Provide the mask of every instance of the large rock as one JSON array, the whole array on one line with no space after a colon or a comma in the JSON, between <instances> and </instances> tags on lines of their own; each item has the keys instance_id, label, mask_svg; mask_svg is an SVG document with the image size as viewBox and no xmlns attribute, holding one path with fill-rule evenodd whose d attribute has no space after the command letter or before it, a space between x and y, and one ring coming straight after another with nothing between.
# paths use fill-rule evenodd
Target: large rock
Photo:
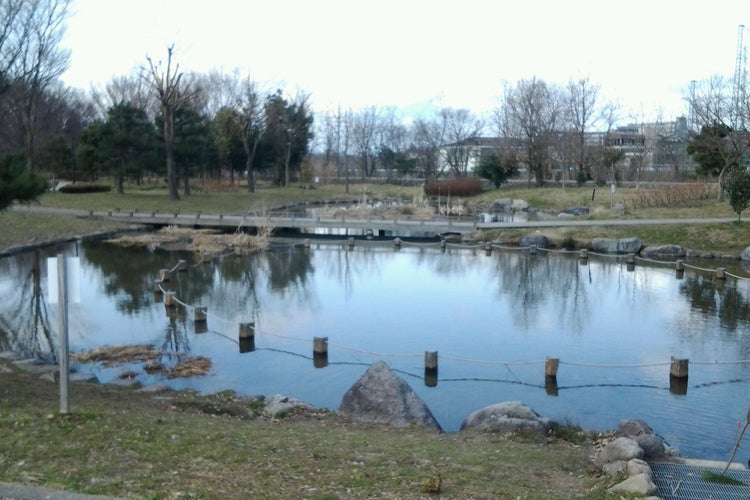
<instances>
[{"instance_id":1,"label":"large rock","mask_svg":"<svg viewBox=\"0 0 750 500\"><path fill-rule=\"evenodd\" d=\"M592 250L596 252L609 253L636 253L640 251L643 246L642 240L633 237L629 238L622 238L618 239L606 238L592 238Z\"/></svg>"},{"instance_id":2,"label":"large rock","mask_svg":"<svg viewBox=\"0 0 750 500\"><path fill-rule=\"evenodd\" d=\"M545 249L549 246L549 241L548 237L543 235L537 234L523 236L519 241L519 247L531 247L533 246L538 248Z\"/></svg>"},{"instance_id":3,"label":"large rock","mask_svg":"<svg viewBox=\"0 0 750 500\"><path fill-rule=\"evenodd\" d=\"M608 492L613 493L624 493L643 496L650 496L659 494L658 488L652 479L648 474L642 473L630 477L624 481L608 489Z\"/></svg>"},{"instance_id":4,"label":"large rock","mask_svg":"<svg viewBox=\"0 0 750 500\"><path fill-rule=\"evenodd\" d=\"M297 408L310 410L314 408L307 403L298 399L292 398L278 394L264 399L264 404L263 413L268 416L274 418L284 415Z\"/></svg>"},{"instance_id":5,"label":"large rock","mask_svg":"<svg viewBox=\"0 0 750 500\"><path fill-rule=\"evenodd\" d=\"M480 409L473 412L465 418L461 425L461 430L474 429L479 430L508 433L520 430L532 430L545 433L551 429L551 423L549 419L543 418L527 406L520 402L504 402L491 405Z\"/></svg>"},{"instance_id":6,"label":"large rock","mask_svg":"<svg viewBox=\"0 0 750 500\"><path fill-rule=\"evenodd\" d=\"M638 419L631 419L620 422L619 428L615 431L615 437L624 437L633 439L643 451L643 458L650 460L661 459L670 452L668 447L662 438L654 433L653 429L645 421Z\"/></svg>"},{"instance_id":7,"label":"large rock","mask_svg":"<svg viewBox=\"0 0 750 500\"><path fill-rule=\"evenodd\" d=\"M640 253L642 257L655 259L664 258L682 258L686 256L686 251L681 246L669 244L667 245L662 245L648 246L642 249Z\"/></svg>"},{"instance_id":8,"label":"large rock","mask_svg":"<svg viewBox=\"0 0 750 500\"><path fill-rule=\"evenodd\" d=\"M620 421L618 428L613 435L616 437L634 437L646 434L653 434L653 430L648 423L640 419L629 419L627 420Z\"/></svg>"},{"instance_id":9,"label":"large rock","mask_svg":"<svg viewBox=\"0 0 750 500\"><path fill-rule=\"evenodd\" d=\"M346 393L339 408L340 413L353 420L366 422L385 423L397 426L405 426L416 424L435 429L442 430L439 424L423 401L411 388L408 384L391 371L383 361L372 364L366 372Z\"/></svg>"},{"instance_id":10,"label":"large rock","mask_svg":"<svg viewBox=\"0 0 750 500\"><path fill-rule=\"evenodd\" d=\"M605 464L613 462L622 461L626 462L632 459L644 459L644 451L633 438L625 437L619 437L603 447L599 454L599 459L600 463Z\"/></svg>"}]
</instances>

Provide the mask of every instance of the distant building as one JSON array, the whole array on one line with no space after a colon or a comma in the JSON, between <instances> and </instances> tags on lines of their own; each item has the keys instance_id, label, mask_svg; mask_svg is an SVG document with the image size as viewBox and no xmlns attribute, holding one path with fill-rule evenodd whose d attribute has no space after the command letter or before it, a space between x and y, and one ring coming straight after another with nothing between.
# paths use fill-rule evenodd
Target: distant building
<instances>
[{"instance_id":1,"label":"distant building","mask_svg":"<svg viewBox=\"0 0 750 500\"><path fill-rule=\"evenodd\" d=\"M684 172L691 168L686 149L689 136L686 117L680 117L673 121L633 124L618 127L608 132L589 132L585 134L584 143L590 149L607 148L621 151L624 155L616 167L623 172L637 168L643 171L669 170L671 172ZM500 137L471 137L461 141L441 146L439 169L440 175L467 175L475 172L483 156L508 148L515 149L522 164L526 154L522 144L518 140ZM571 170L560 163L565 156L562 151L549 155L552 160L551 170Z\"/></svg>"}]
</instances>

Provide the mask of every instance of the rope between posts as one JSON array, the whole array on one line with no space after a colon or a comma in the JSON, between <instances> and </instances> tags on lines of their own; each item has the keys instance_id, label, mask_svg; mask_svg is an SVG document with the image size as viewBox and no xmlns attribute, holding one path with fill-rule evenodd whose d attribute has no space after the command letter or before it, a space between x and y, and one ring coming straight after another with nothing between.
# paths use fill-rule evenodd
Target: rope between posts
<instances>
[{"instance_id":1,"label":"rope between posts","mask_svg":"<svg viewBox=\"0 0 750 500\"><path fill-rule=\"evenodd\" d=\"M715 270L713 269L708 268L704 268L685 263L684 262L684 267L687 268L700 271L709 272L715 272Z\"/></svg>"},{"instance_id":2,"label":"rope between posts","mask_svg":"<svg viewBox=\"0 0 750 500\"><path fill-rule=\"evenodd\" d=\"M746 364L750 364L750 359L746 360L742 360L722 362L717 361L711 362L697 362L691 361L690 364L701 365L729 365Z\"/></svg>"},{"instance_id":3,"label":"rope between posts","mask_svg":"<svg viewBox=\"0 0 750 500\"><path fill-rule=\"evenodd\" d=\"M328 347L336 347L343 350L376 356L388 357L411 358L415 358L423 356L423 354L403 354L385 353L373 351L363 350L350 347L335 343L328 342Z\"/></svg>"},{"instance_id":4,"label":"rope between posts","mask_svg":"<svg viewBox=\"0 0 750 500\"><path fill-rule=\"evenodd\" d=\"M503 366L520 366L545 364L547 360L522 361L492 361L441 355L439 359L476 364ZM620 369L657 367L662 366L670 366L671 362L635 364L617 364L613 365L564 361L557 359L560 365L576 366L580 367ZM328 346L348 351L375 356L398 358L416 358L423 357L423 353L411 354L388 353L359 349L336 343L328 342ZM707 362L691 361L692 365L729 365L750 364L750 359L720 362L720 361ZM309 338L294 337L258 330L260 334L301 342L310 342ZM238 344L238 341L216 330L212 329L208 331ZM196 307L185 303L173 296L173 300L184 307L196 310ZM215 319L219 319L229 325L230 321L217 315L211 315ZM164 288L159 284L159 289L165 294Z\"/></svg>"},{"instance_id":5,"label":"rope between posts","mask_svg":"<svg viewBox=\"0 0 750 500\"><path fill-rule=\"evenodd\" d=\"M560 360L559 364L563 365L563 364L571 366L587 367L594 368L640 368L648 367L667 366L671 365L671 363L662 363L640 364L607 365L601 364L582 363L574 362L567 362Z\"/></svg>"},{"instance_id":6,"label":"rope between posts","mask_svg":"<svg viewBox=\"0 0 750 500\"><path fill-rule=\"evenodd\" d=\"M635 255L634 258L637 260L651 263L656 264L671 266L675 264L671 262L667 262L659 260L647 258Z\"/></svg>"},{"instance_id":7,"label":"rope between posts","mask_svg":"<svg viewBox=\"0 0 750 500\"><path fill-rule=\"evenodd\" d=\"M441 355L439 359L444 359L453 361L466 362L476 364L511 366L531 365L536 364L544 364L545 360L539 361L494 361L480 360L465 358L456 357Z\"/></svg>"}]
</instances>

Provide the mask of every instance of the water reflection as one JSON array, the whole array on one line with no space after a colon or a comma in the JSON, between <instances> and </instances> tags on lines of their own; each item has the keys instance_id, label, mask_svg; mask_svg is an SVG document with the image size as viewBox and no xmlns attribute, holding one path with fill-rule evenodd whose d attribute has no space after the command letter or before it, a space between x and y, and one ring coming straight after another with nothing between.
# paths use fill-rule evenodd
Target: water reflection
<instances>
[{"instance_id":1,"label":"water reflection","mask_svg":"<svg viewBox=\"0 0 750 500\"><path fill-rule=\"evenodd\" d=\"M50 321L50 309L43 284L43 278L46 278L46 256L40 251L32 251L13 258L0 259L0 298L0 350L11 350L27 356L34 356L53 359L56 351Z\"/></svg>"},{"instance_id":2,"label":"water reflection","mask_svg":"<svg viewBox=\"0 0 750 500\"><path fill-rule=\"evenodd\" d=\"M192 254L153 252L92 243L81 246L82 302L71 310L71 349L75 351L106 344L152 344L170 356L192 355L210 357L215 364L211 376L169 382L177 388L190 387L205 391L231 389L250 394L286 393L324 407L336 408L342 395L372 362L385 358L398 373L407 374L446 430L454 429L469 411L498 401L520 399L551 419L571 419L588 428L611 428L622 418L643 417L662 433L674 432L677 444L696 426L715 429L719 421L743 417L750 402L750 364L720 364L750 359L750 295L747 282L731 279L719 285L708 276L687 271L681 281L666 267L629 269L619 258L591 258L583 266L576 255L493 250L406 244L398 251L392 246L358 241L356 246L323 244L279 246L268 252L243 257L229 256L208 262ZM57 311L46 304L45 253L32 252L0 260L0 348L53 357ZM173 271L164 286L184 303L169 314L152 289L160 269L172 269L180 258L188 262L186 272ZM684 392L670 391L668 365L671 355L690 360L690 378ZM546 356L561 358L562 365L555 388L545 385L543 363ZM425 350L439 352L439 370L427 381L423 363ZM312 341L323 336L331 341L326 363L316 363ZM240 339L240 325L253 321L256 331L251 347ZM209 318L200 330L196 328L192 306L206 306ZM102 380L118 376L99 367L78 367L95 370ZM608 365L632 365L627 369L611 369ZM142 384L156 380L140 374Z\"/></svg>"}]
</instances>

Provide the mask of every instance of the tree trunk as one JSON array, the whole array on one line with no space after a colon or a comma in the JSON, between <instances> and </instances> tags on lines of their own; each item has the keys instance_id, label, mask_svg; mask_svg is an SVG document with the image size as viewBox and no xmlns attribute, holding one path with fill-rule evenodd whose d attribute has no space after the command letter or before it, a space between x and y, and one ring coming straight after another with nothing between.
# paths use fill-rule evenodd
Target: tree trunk
<instances>
[{"instance_id":1,"label":"tree trunk","mask_svg":"<svg viewBox=\"0 0 750 500\"><path fill-rule=\"evenodd\" d=\"M165 149L166 155L167 179L168 188L170 200L176 201L180 199L174 162L174 113L172 110L166 109L164 120Z\"/></svg>"},{"instance_id":2,"label":"tree trunk","mask_svg":"<svg viewBox=\"0 0 750 500\"><path fill-rule=\"evenodd\" d=\"M185 197L190 196L191 192L190 187L190 178L189 167L186 162L183 168L183 190Z\"/></svg>"}]
</instances>

